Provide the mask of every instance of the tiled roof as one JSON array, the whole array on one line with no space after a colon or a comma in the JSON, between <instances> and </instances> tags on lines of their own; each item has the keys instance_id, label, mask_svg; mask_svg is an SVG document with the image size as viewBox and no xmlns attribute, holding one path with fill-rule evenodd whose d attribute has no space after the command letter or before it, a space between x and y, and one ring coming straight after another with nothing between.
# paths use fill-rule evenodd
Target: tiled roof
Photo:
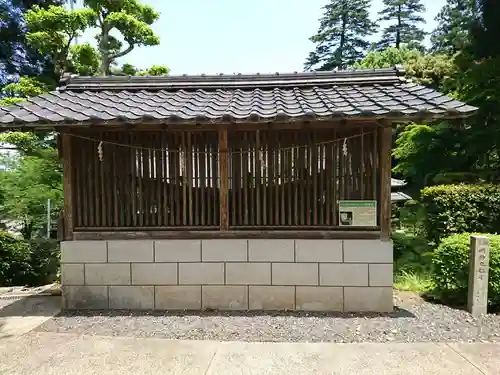
<instances>
[{"instance_id":1,"label":"tiled roof","mask_svg":"<svg viewBox=\"0 0 500 375\"><path fill-rule=\"evenodd\" d=\"M89 124L102 123L135 123L145 121L170 122L227 122L316 120L370 118L403 121L430 120L441 118L462 118L472 115L476 109L424 86L406 81L397 69L379 69L373 70L280 74L144 77L115 76L109 77L72 77L63 79L57 91L41 95L11 106L0 108L0 127Z\"/></svg>"}]
</instances>

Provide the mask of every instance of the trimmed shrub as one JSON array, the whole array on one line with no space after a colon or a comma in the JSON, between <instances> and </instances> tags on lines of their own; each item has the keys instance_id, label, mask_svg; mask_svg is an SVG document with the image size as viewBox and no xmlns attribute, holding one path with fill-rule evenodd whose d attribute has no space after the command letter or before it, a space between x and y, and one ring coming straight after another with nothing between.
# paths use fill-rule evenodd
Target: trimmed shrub
<instances>
[{"instance_id":1,"label":"trimmed shrub","mask_svg":"<svg viewBox=\"0 0 500 375\"><path fill-rule=\"evenodd\" d=\"M0 286L21 286L28 285L32 286L46 284L55 281L59 267L59 247L57 241L47 240L39 240L27 241L18 238L6 232L0 231Z\"/></svg>"},{"instance_id":2,"label":"trimmed shrub","mask_svg":"<svg viewBox=\"0 0 500 375\"><path fill-rule=\"evenodd\" d=\"M467 299L469 269L470 233L463 233L444 238L436 251L433 258L433 271L432 276L435 288L432 294L442 301L462 305L466 305ZM488 235L490 246L490 258L489 281L488 298L489 306L497 308L500 307L500 235Z\"/></svg>"},{"instance_id":3,"label":"trimmed shrub","mask_svg":"<svg viewBox=\"0 0 500 375\"><path fill-rule=\"evenodd\" d=\"M421 192L421 200L426 214L423 218L423 225L427 238L437 244L445 237L455 234L467 232L496 233L500 232L500 185L485 184L481 185L472 185L460 184L458 185L441 185L424 188Z\"/></svg>"},{"instance_id":4,"label":"trimmed shrub","mask_svg":"<svg viewBox=\"0 0 500 375\"><path fill-rule=\"evenodd\" d=\"M392 235L394 254L395 271L400 272L428 272L430 268L432 251L426 239L415 234L402 231L395 231Z\"/></svg>"},{"instance_id":5,"label":"trimmed shrub","mask_svg":"<svg viewBox=\"0 0 500 375\"><path fill-rule=\"evenodd\" d=\"M30 248L29 244L24 241L18 239L6 232L0 231L0 286L25 285L25 282L32 273Z\"/></svg>"}]
</instances>

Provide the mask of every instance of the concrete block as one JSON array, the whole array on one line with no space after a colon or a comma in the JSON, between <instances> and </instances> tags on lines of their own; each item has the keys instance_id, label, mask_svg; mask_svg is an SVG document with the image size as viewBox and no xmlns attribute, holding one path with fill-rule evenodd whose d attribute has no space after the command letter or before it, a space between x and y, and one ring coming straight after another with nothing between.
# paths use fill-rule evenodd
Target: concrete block
<instances>
[{"instance_id":1,"label":"concrete block","mask_svg":"<svg viewBox=\"0 0 500 375\"><path fill-rule=\"evenodd\" d=\"M233 285L271 285L271 263L226 263L226 284Z\"/></svg>"},{"instance_id":2,"label":"concrete block","mask_svg":"<svg viewBox=\"0 0 500 375\"><path fill-rule=\"evenodd\" d=\"M342 262L342 240L316 239L318 240L295 240L295 262L315 262L319 263L324 262Z\"/></svg>"},{"instance_id":3,"label":"concrete block","mask_svg":"<svg viewBox=\"0 0 500 375\"><path fill-rule=\"evenodd\" d=\"M393 291L392 287L344 287L344 312L393 312Z\"/></svg>"},{"instance_id":4,"label":"concrete block","mask_svg":"<svg viewBox=\"0 0 500 375\"><path fill-rule=\"evenodd\" d=\"M343 287L319 287L297 286L296 289L296 310L313 311L343 312Z\"/></svg>"},{"instance_id":5,"label":"concrete block","mask_svg":"<svg viewBox=\"0 0 500 375\"><path fill-rule=\"evenodd\" d=\"M215 284L224 285L224 263L179 263L179 284L187 284L200 285Z\"/></svg>"},{"instance_id":6,"label":"concrete block","mask_svg":"<svg viewBox=\"0 0 500 375\"><path fill-rule=\"evenodd\" d=\"M67 309L108 309L108 286L62 286L63 307Z\"/></svg>"},{"instance_id":7,"label":"concrete block","mask_svg":"<svg viewBox=\"0 0 500 375\"><path fill-rule=\"evenodd\" d=\"M272 263L272 285L318 285L318 263Z\"/></svg>"},{"instance_id":8,"label":"concrete block","mask_svg":"<svg viewBox=\"0 0 500 375\"><path fill-rule=\"evenodd\" d=\"M159 240L155 242L155 262L201 262L201 240Z\"/></svg>"},{"instance_id":9,"label":"concrete block","mask_svg":"<svg viewBox=\"0 0 500 375\"><path fill-rule=\"evenodd\" d=\"M339 263L335 264L331 263L319 264L320 280L320 285L325 286L368 286L368 264L353 264Z\"/></svg>"},{"instance_id":10,"label":"concrete block","mask_svg":"<svg viewBox=\"0 0 500 375\"><path fill-rule=\"evenodd\" d=\"M294 240L278 239L250 239L248 242L249 262L257 262L261 261L266 262L294 262Z\"/></svg>"},{"instance_id":11,"label":"concrete block","mask_svg":"<svg viewBox=\"0 0 500 375\"><path fill-rule=\"evenodd\" d=\"M177 263L132 263L132 285L177 285Z\"/></svg>"},{"instance_id":12,"label":"concrete block","mask_svg":"<svg viewBox=\"0 0 500 375\"><path fill-rule=\"evenodd\" d=\"M85 264L85 285L131 285L130 264Z\"/></svg>"},{"instance_id":13,"label":"concrete block","mask_svg":"<svg viewBox=\"0 0 500 375\"><path fill-rule=\"evenodd\" d=\"M369 264L369 286L393 286L393 263L389 264Z\"/></svg>"},{"instance_id":14,"label":"concrete block","mask_svg":"<svg viewBox=\"0 0 500 375\"><path fill-rule=\"evenodd\" d=\"M248 310L248 286L203 286L202 288L202 308L205 309L232 310Z\"/></svg>"},{"instance_id":15,"label":"concrete block","mask_svg":"<svg viewBox=\"0 0 500 375\"><path fill-rule=\"evenodd\" d=\"M249 310L295 310L295 286L249 286Z\"/></svg>"},{"instance_id":16,"label":"concrete block","mask_svg":"<svg viewBox=\"0 0 500 375\"><path fill-rule=\"evenodd\" d=\"M124 263L153 262L153 240L115 240L113 241L108 241L108 262L115 263Z\"/></svg>"},{"instance_id":17,"label":"concrete block","mask_svg":"<svg viewBox=\"0 0 500 375\"><path fill-rule=\"evenodd\" d=\"M211 261L220 262L230 261L236 262L240 261L247 262L247 240L241 239L208 239L206 240L202 240L202 261L205 262L213 262Z\"/></svg>"},{"instance_id":18,"label":"concrete block","mask_svg":"<svg viewBox=\"0 0 500 375\"><path fill-rule=\"evenodd\" d=\"M344 240L344 262L357 263L393 263L393 248L392 241L372 240Z\"/></svg>"},{"instance_id":19,"label":"concrete block","mask_svg":"<svg viewBox=\"0 0 500 375\"><path fill-rule=\"evenodd\" d=\"M107 248L106 241L65 241L61 243L61 263L103 263L107 262Z\"/></svg>"},{"instance_id":20,"label":"concrete block","mask_svg":"<svg viewBox=\"0 0 500 375\"><path fill-rule=\"evenodd\" d=\"M154 307L154 286L109 286L109 308L114 309L146 310L153 309Z\"/></svg>"},{"instance_id":21,"label":"concrete block","mask_svg":"<svg viewBox=\"0 0 500 375\"><path fill-rule=\"evenodd\" d=\"M201 286L155 286L155 309L164 310L197 310L201 309Z\"/></svg>"},{"instance_id":22,"label":"concrete block","mask_svg":"<svg viewBox=\"0 0 500 375\"><path fill-rule=\"evenodd\" d=\"M85 285L84 278L84 264L61 264L61 285Z\"/></svg>"}]
</instances>

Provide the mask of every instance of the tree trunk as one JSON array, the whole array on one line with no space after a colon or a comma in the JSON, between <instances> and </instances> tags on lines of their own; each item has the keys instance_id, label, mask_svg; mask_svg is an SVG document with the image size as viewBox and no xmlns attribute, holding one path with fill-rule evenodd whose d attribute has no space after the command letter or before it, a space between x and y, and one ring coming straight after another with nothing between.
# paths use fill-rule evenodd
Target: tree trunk
<instances>
[{"instance_id":1,"label":"tree trunk","mask_svg":"<svg viewBox=\"0 0 500 375\"><path fill-rule=\"evenodd\" d=\"M101 39L99 44L99 48L101 55L101 66L100 68L104 76L110 76L110 69L109 46L109 42L108 44L109 36L109 28L107 24L103 24L101 27Z\"/></svg>"},{"instance_id":2,"label":"tree trunk","mask_svg":"<svg viewBox=\"0 0 500 375\"><path fill-rule=\"evenodd\" d=\"M398 49L400 48L401 40L401 5L398 5L398 24L396 32L396 48Z\"/></svg>"},{"instance_id":3,"label":"tree trunk","mask_svg":"<svg viewBox=\"0 0 500 375\"><path fill-rule=\"evenodd\" d=\"M339 69L343 70L345 66L343 59L344 55L345 38L346 30L346 14L345 11L342 15L342 32L341 32L338 56Z\"/></svg>"}]
</instances>

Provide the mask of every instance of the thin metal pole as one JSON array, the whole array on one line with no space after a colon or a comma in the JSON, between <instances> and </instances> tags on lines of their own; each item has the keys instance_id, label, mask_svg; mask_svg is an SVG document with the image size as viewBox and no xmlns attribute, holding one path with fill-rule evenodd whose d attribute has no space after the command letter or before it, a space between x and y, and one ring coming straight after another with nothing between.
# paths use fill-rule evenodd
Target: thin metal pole
<instances>
[{"instance_id":1,"label":"thin metal pole","mask_svg":"<svg viewBox=\"0 0 500 375\"><path fill-rule=\"evenodd\" d=\"M51 201L49 198L47 201L47 239L50 239L51 229Z\"/></svg>"}]
</instances>

